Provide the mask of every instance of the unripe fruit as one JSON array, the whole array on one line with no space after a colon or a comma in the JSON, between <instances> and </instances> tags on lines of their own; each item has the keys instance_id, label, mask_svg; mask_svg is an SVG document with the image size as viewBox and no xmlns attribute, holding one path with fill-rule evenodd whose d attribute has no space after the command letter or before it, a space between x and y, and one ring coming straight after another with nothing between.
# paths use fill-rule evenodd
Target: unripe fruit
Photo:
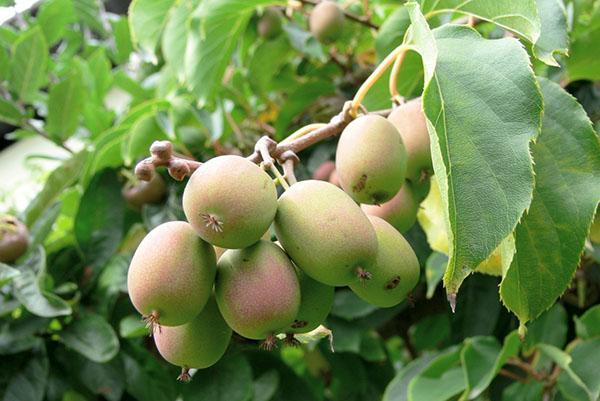
<instances>
[{"instance_id":1,"label":"unripe fruit","mask_svg":"<svg viewBox=\"0 0 600 401\"><path fill-rule=\"evenodd\" d=\"M205 305L211 293L216 271L216 259L213 247L198 237L192 227L186 222L174 221L162 224L154 229L142 240L133 257L129 268L127 282L130 299L137 310L144 315L150 324L157 323L164 326L176 326L186 323L195 317Z\"/></svg>"},{"instance_id":2,"label":"unripe fruit","mask_svg":"<svg viewBox=\"0 0 600 401\"><path fill-rule=\"evenodd\" d=\"M393 124L383 117L376 115L365 115L354 120L344 129L339 140L336 152L336 170L342 187L356 202L368 204L378 204L388 201L398 192L404 181L407 155L401 137Z\"/></svg>"},{"instance_id":3,"label":"unripe fruit","mask_svg":"<svg viewBox=\"0 0 600 401\"><path fill-rule=\"evenodd\" d=\"M190 379L186 371L191 368L202 369L214 365L223 355L227 349L232 333L219 311L213 296L211 296L203 309L197 316L187 323L176 327L162 327L154 333L154 341L161 356L171 364L182 367L182 373L179 379L185 381Z\"/></svg>"},{"instance_id":4,"label":"unripe fruit","mask_svg":"<svg viewBox=\"0 0 600 401\"><path fill-rule=\"evenodd\" d=\"M367 282L350 284L350 287L354 293L364 300L378 307L390 307L398 304L405 299L418 282L420 270L418 260L411 246L399 232L387 222L375 216L369 216L377 234L378 244L378 250L376 262L372 270L373 278Z\"/></svg>"},{"instance_id":5,"label":"unripe fruit","mask_svg":"<svg viewBox=\"0 0 600 401\"><path fill-rule=\"evenodd\" d=\"M431 177L427 176L427 177L424 176L421 182L410 182L410 186L413 191L414 196L417 202L420 203L427 198L431 188Z\"/></svg>"},{"instance_id":6,"label":"unripe fruit","mask_svg":"<svg viewBox=\"0 0 600 401\"><path fill-rule=\"evenodd\" d=\"M392 225L397 230L402 233L405 232L413 226L416 220L419 204L415 198L412 188L409 182L405 182L399 192L390 200L380 205L361 205L363 211L368 215L380 217Z\"/></svg>"},{"instance_id":7,"label":"unripe fruit","mask_svg":"<svg viewBox=\"0 0 600 401\"><path fill-rule=\"evenodd\" d=\"M301 301L298 313L294 321L285 331L287 333L306 333L313 330L324 322L332 307L334 298L334 287L323 284L311 278L297 267L296 271L300 285Z\"/></svg>"},{"instance_id":8,"label":"unripe fruit","mask_svg":"<svg viewBox=\"0 0 600 401\"><path fill-rule=\"evenodd\" d=\"M328 181L332 173L335 169L335 162L331 161L332 160L328 160L324 162L313 172L312 178L316 180L327 181Z\"/></svg>"},{"instance_id":9,"label":"unripe fruit","mask_svg":"<svg viewBox=\"0 0 600 401\"><path fill-rule=\"evenodd\" d=\"M343 28L345 17L343 12L334 1L324 0L315 6L310 15L309 20L309 27L311 32L319 41L327 43L335 41L340 35Z\"/></svg>"},{"instance_id":10,"label":"unripe fruit","mask_svg":"<svg viewBox=\"0 0 600 401\"><path fill-rule=\"evenodd\" d=\"M275 244L269 241L262 240L247 248L239 250L227 250L219 260L215 285L215 293L218 306L225 320L234 331L243 336L252 339L266 339L265 348L270 348L274 345L275 339L274 335L282 331L292 323L297 315L300 304L300 287L292 262L283 250Z\"/></svg>"},{"instance_id":11,"label":"unripe fruit","mask_svg":"<svg viewBox=\"0 0 600 401\"><path fill-rule=\"evenodd\" d=\"M183 195L183 209L188 220L200 237L213 245L230 249L243 248L257 242L268 229L274 218L277 208L277 192L271 177L255 164L240 156L226 155L213 158L199 167L190 178Z\"/></svg>"},{"instance_id":12,"label":"unripe fruit","mask_svg":"<svg viewBox=\"0 0 600 401\"><path fill-rule=\"evenodd\" d=\"M282 31L282 26L281 15L279 11L275 9L271 8L265 9L263 14L260 18L257 24L257 30L260 37L267 40L272 39L278 36Z\"/></svg>"},{"instance_id":13,"label":"unripe fruit","mask_svg":"<svg viewBox=\"0 0 600 401\"><path fill-rule=\"evenodd\" d=\"M335 168L329 177L329 178L328 182L336 186L341 188L340 179L339 181L339 176Z\"/></svg>"},{"instance_id":14,"label":"unripe fruit","mask_svg":"<svg viewBox=\"0 0 600 401\"><path fill-rule=\"evenodd\" d=\"M165 196L167 188L163 178L158 174L153 174L150 181L141 181L134 185L131 183L127 183L122 190L122 194L128 204L135 209L140 209L145 204L160 202Z\"/></svg>"},{"instance_id":15,"label":"unripe fruit","mask_svg":"<svg viewBox=\"0 0 600 401\"><path fill-rule=\"evenodd\" d=\"M296 183L281 195L274 225L276 236L297 266L314 279L329 286L342 286L369 277L368 271L375 259L377 251L377 239L374 230L367 217L347 194L332 184L323 181L309 180Z\"/></svg>"},{"instance_id":16,"label":"unripe fruit","mask_svg":"<svg viewBox=\"0 0 600 401\"><path fill-rule=\"evenodd\" d=\"M0 217L0 262L5 263L12 263L26 252L29 244L29 233L26 226L13 216L5 215Z\"/></svg>"},{"instance_id":17,"label":"unripe fruit","mask_svg":"<svg viewBox=\"0 0 600 401\"><path fill-rule=\"evenodd\" d=\"M393 123L401 135L406 149L408 158L407 161L406 178L415 183L421 182L423 178L431 175L432 169L432 165L430 145L430 141L425 118L422 108L422 103L421 98L416 98L394 109L387 119Z\"/></svg>"}]
</instances>

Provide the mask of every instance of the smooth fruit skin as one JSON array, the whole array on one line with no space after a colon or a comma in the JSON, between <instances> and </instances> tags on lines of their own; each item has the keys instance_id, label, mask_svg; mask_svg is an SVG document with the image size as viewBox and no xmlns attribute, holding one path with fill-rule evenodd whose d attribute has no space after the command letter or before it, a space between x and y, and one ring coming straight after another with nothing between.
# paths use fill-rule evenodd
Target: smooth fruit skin
<instances>
[{"instance_id":1,"label":"smooth fruit skin","mask_svg":"<svg viewBox=\"0 0 600 401\"><path fill-rule=\"evenodd\" d=\"M345 17L343 12L334 1L324 0L315 6L310 15L309 20L309 27L311 32L319 41L327 43L335 41L340 35L343 28Z\"/></svg>"},{"instance_id":2,"label":"smooth fruit skin","mask_svg":"<svg viewBox=\"0 0 600 401\"><path fill-rule=\"evenodd\" d=\"M186 324L174 327L163 327L155 332L153 336L157 348L162 357L170 363L180 367L202 369L213 365L223 356L229 344L232 332L218 310L214 297L211 296L203 309L196 317Z\"/></svg>"},{"instance_id":3,"label":"smooth fruit skin","mask_svg":"<svg viewBox=\"0 0 600 401\"><path fill-rule=\"evenodd\" d=\"M378 204L388 201L398 192L404 181L405 176L407 155L402 139L394 125L385 118L377 115L364 115L352 121L343 131L339 140L336 152L336 170L342 187L356 202L368 204Z\"/></svg>"},{"instance_id":4,"label":"smooth fruit skin","mask_svg":"<svg viewBox=\"0 0 600 401\"><path fill-rule=\"evenodd\" d=\"M333 304L335 288L321 283L311 278L297 267L296 271L300 285L301 301L298 313L292 324L286 329L286 333L292 333L296 334L309 332L315 329L324 322L330 311Z\"/></svg>"},{"instance_id":5,"label":"smooth fruit skin","mask_svg":"<svg viewBox=\"0 0 600 401\"><path fill-rule=\"evenodd\" d=\"M388 117L388 119L397 129L401 134L408 156L407 163L406 178L415 183L420 182L425 177L431 175L433 167L431 158L430 141L425 118L422 108L422 102L420 97L409 101L394 109Z\"/></svg>"},{"instance_id":6,"label":"smooth fruit skin","mask_svg":"<svg viewBox=\"0 0 600 401\"><path fill-rule=\"evenodd\" d=\"M350 285L351 290L364 300L378 307L390 307L398 304L403 301L418 282L420 272L419 263L415 254L409 243L405 239L397 230L384 220L374 216L369 216L377 234L379 248L375 265L372 271L374 276L369 280L362 283L355 283Z\"/></svg>"},{"instance_id":7,"label":"smooth fruit skin","mask_svg":"<svg viewBox=\"0 0 600 401\"><path fill-rule=\"evenodd\" d=\"M213 158L202 165L191 176L183 194L183 208L187 219L200 237L213 245L229 249L240 249L257 242L270 226L277 210L277 194L275 186L270 176L255 164L239 156L227 155Z\"/></svg>"},{"instance_id":8,"label":"smooth fruit skin","mask_svg":"<svg viewBox=\"0 0 600 401\"><path fill-rule=\"evenodd\" d=\"M419 209L419 204L415 197L411 184L406 181L399 192L390 200L380 205L361 205L362 210L368 215L380 217L392 225L399 232L404 233L413 226L416 221L417 213Z\"/></svg>"},{"instance_id":9,"label":"smooth fruit skin","mask_svg":"<svg viewBox=\"0 0 600 401\"><path fill-rule=\"evenodd\" d=\"M162 224L154 229L142 240L135 253L130 264L127 281L129 296L134 306L142 315L149 316L154 313L158 315L158 323L162 326L177 326L186 323L195 317L205 305L211 293L216 273L216 259L213 247L198 237L192 227L187 222L175 221Z\"/></svg>"},{"instance_id":10,"label":"smooth fruit skin","mask_svg":"<svg viewBox=\"0 0 600 401\"><path fill-rule=\"evenodd\" d=\"M0 262L5 263L11 263L15 261L27 251L29 243L29 233L24 223L12 216L6 215L0 217Z\"/></svg>"},{"instance_id":11,"label":"smooth fruit skin","mask_svg":"<svg viewBox=\"0 0 600 401\"><path fill-rule=\"evenodd\" d=\"M377 239L373 228L368 219L357 204L344 192L332 184L322 181L309 180L296 183L281 195L274 225L276 236L297 266L314 279L330 286L343 286L358 280L360 271L368 271L376 256L377 250Z\"/></svg>"},{"instance_id":12,"label":"smooth fruit skin","mask_svg":"<svg viewBox=\"0 0 600 401\"><path fill-rule=\"evenodd\" d=\"M154 174L150 181L141 181L136 185L126 184L122 190L122 194L128 204L135 209L140 209L145 204L158 203L164 199L167 191L167 187L162 177L158 174Z\"/></svg>"},{"instance_id":13,"label":"smooth fruit skin","mask_svg":"<svg viewBox=\"0 0 600 401\"><path fill-rule=\"evenodd\" d=\"M257 24L257 30L260 37L267 40L273 39L279 35L282 31L282 26L281 15L279 11L275 9L271 8L267 8L262 15L259 20Z\"/></svg>"},{"instance_id":14,"label":"smooth fruit skin","mask_svg":"<svg viewBox=\"0 0 600 401\"><path fill-rule=\"evenodd\" d=\"M215 291L216 299L219 309L228 325L237 333L247 338L254 339L263 339L280 332L294 321L300 305L300 287L292 262L283 250L275 244L269 241L262 240L247 248L239 250L227 250L219 260L215 285Z\"/></svg>"}]
</instances>

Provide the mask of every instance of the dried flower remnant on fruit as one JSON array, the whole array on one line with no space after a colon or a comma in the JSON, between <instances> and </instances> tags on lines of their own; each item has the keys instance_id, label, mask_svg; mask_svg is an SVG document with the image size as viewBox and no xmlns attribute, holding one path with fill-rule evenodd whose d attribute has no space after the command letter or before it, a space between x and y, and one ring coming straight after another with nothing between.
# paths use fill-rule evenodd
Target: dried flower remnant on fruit
<instances>
[{"instance_id":1,"label":"dried flower remnant on fruit","mask_svg":"<svg viewBox=\"0 0 600 401\"><path fill-rule=\"evenodd\" d=\"M270 351L276 348L277 348L277 338L274 334L270 334L260 345L260 349L267 350L265 351Z\"/></svg>"},{"instance_id":2,"label":"dried flower remnant on fruit","mask_svg":"<svg viewBox=\"0 0 600 401\"><path fill-rule=\"evenodd\" d=\"M219 220L216 216L209 214L203 214L201 215L205 222L207 227L211 229L216 232L223 232L223 222Z\"/></svg>"},{"instance_id":3,"label":"dried flower remnant on fruit","mask_svg":"<svg viewBox=\"0 0 600 401\"><path fill-rule=\"evenodd\" d=\"M300 346L300 341L296 339L294 333L286 333L285 339L284 340L284 344L287 346L296 347Z\"/></svg>"}]
</instances>

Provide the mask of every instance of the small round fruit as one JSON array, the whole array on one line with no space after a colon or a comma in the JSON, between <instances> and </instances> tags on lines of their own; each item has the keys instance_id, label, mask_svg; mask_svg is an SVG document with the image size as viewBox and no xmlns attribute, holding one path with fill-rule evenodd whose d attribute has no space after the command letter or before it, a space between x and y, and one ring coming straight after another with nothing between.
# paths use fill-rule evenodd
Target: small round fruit
<instances>
[{"instance_id":1,"label":"small round fruit","mask_svg":"<svg viewBox=\"0 0 600 401\"><path fill-rule=\"evenodd\" d=\"M389 200L398 192L404 181L407 155L402 139L394 125L385 118L378 115L364 115L354 120L344 129L339 140L336 152L336 170L342 187L356 202L368 204L380 204Z\"/></svg>"},{"instance_id":2,"label":"small round fruit","mask_svg":"<svg viewBox=\"0 0 600 401\"><path fill-rule=\"evenodd\" d=\"M300 287L292 262L283 250L275 244L269 241L262 240L249 247L239 250L229 250L225 252L218 262L217 275L215 286L216 301L225 320L234 331L243 336L252 339L266 339L265 348L273 347L275 339L274 335L282 331L292 323L297 315L300 304Z\"/></svg>"},{"instance_id":3,"label":"small round fruit","mask_svg":"<svg viewBox=\"0 0 600 401\"><path fill-rule=\"evenodd\" d=\"M294 321L284 332L288 333L296 334L309 332L315 329L324 322L331 309L333 304L335 288L321 283L311 278L296 267L296 271L300 285L301 301L298 313Z\"/></svg>"},{"instance_id":4,"label":"small round fruit","mask_svg":"<svg viewBox=\"0 0 600 401\"><path fill-rule=\"evenodd\" d=\"M327 43L335 41L340 35L343 28L345 17L343 12L337 4L333 1L328 0L324 0L315 6L310 15L309 20L309 27L311 32L319 41Z\"/></svg>"},{"instance_id":5,"label":"small round fruit","mask_svg":"<svg viewBox=\"0 0 600 401\"><path fill-rule=\"evenodd\" d=\"M26 226L16 218L8 215L0 216L0 262L5 263L11 263L15 261L27 251L29 243L29 233Z\"/></svg>"},{"instance_id":6,"label":"small round fruit","mask_svg":"<svg viewBox=\"0 0 600 401\"><path fill-rule=\"evenodd\" d=\"M380 217L392 225L394 228L402 233L405 232L413 226L416 221L417 213L419 208L419 204L415 198L412 188L409 182L405 182L399 192L390 200L380 205L361 205L363 211L368 215Z\"/></svg>"},{"instance_id":7,"label":"small round fruit","mask_svg":"<svg viewBox=\"0 0 600 401\"><path fill-rule=\"evenodd\" d=\"M432 165L430 145L430 139L427 128L425 117L422 108L422 103L421 98L416 98L394 109L388 118L401 134L407 153L407 163L406 178L414 183L418 183L432 174Z\"/></svg>"},{"instance_id":8,"label":"small round fruit","mask_svg":"<svg viewBox=\"0 0 600 401\"><path fill-rule=\"evenodd\" d=\"M135 209L140 209L145 204L159 203L166 196L167 187L161 175L154 173L150 181L141 181L137 184L127 183L122 190L122 194L128 204Z\"/></svg>"},{"instance_id":9,"label":"small round fruit","mask_svg":"<svg viewBox=\"0 0 600 401\"><path fill-rule=\"evenodd\" d=\"M418 282L420 272L418 260L411 246L397 230L384 220L374 216L369 216L377 234L378 244L378 252L375 266L373 268L373 278L367 282L350 284L350 287L354 293L364 300L378 307L390 307L398 304L403 301Z\"/></svg>"},{"instance_id":10,"label":"small round fruit","mask_svg":"<svg viewBox=\"0 0 600 401\"><path fill-rule=\"evenodd\" d=\"M226 155L213 158L199 167L190 178L183 195L183 208L187 219L201 238L215 246L231 249L240 249L257 242L270 226L277 210L277 194L275 186L270 176L255 164L240 156Z\"/></svg>"},{"instance_id":11,"label":"small round fruit","mask_svg":"<svg viewBox=\"0 0 600 401\"><path fill-rule=\"evenodd\" d=\"M312 180L297 182L281 195L274 225L276 235L283 247L298 267L315 280L331 286L342 286L368 277L368 271L376 256L377 250L377 239L373 228L368 219L357 204L342 190L327 182Z\"/></svg>"},{"instance_id":12,"label":"small round fruit","mask_svg":"<svg viewBox=\"0 0 600 401\"><path fill-rule=\"evenodd\" d=\"M159 352L166 361L183 369L179 380L189 380L187 373L189 368L202 369L214 365L224 354L227 349L232 333L219 311L213 296L211 296L203 309L197 316L187 323L176 327L162 327L154 333L154 341Z\"/></svg>"},{"instance_id":13,"label":"small round fruit","mask_svg":"<svg viewBox=\"0 0 600 401\"><path fill-rule=\"evenodd\" d=\"M335 169L335 162L331 161L332 160L328 160L319 165L319 166L313 173L312 178L315 180L328 181L332 173Z\"/></svg>"},{"instance_id":14,"label":"small round fruit","mask_svg":"<svg viewBox=\"0 0 600 401\"><path fill-rule=\"evenodd\" d=\"M216 272L216 259L213 247L198 237L192 227L186 222L174 221L162 224L155 228L142 240L133 257L128 271L127 284L130 299L137 310L152 324L156 323L162 326L177 326L189 322L201 311L210 296Z\"/></svg>"},{"instance_id":15,"label":"small round fruit","mask_svg":"<svg viewBox=\"0 0 600 401\"><path fill-rule=\"evenodd\" d=\"M257 30L260 37L267 40L273 39L279 35L282 31L282 25L281 16L280 12L276 9L272 8L265 9L263 14L260 18L257 24Z\"/></svg>"}]
</instances>

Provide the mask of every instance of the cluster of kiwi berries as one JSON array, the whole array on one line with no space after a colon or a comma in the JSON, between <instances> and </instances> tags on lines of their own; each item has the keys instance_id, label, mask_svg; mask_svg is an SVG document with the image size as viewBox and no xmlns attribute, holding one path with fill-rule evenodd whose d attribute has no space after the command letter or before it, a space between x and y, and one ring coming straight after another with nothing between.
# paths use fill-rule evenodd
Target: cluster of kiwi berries
<instances>
[{"instance_id":1,"label":"cluster of kiwi berries","mask_svg":"<svg viewBox=\"0 0 600 401\"><path fill-rule=\"evenodd\" d=\"M128 289L132 303L150 325L158 351L168 361L183 368L180 379L187 381L189 368L205 368L217 362L226 351L233 331L245 338L263 341L261 346L266 349L274 348L280 334L286 344L297 345L294 335L314 330L324 322L332 306L336 286L347 286L365 301L380 307L391 307L403 301L418 282L419 266L415 253L397 228L407 226L407 199L415 200L409 180L420 180L431 168L427 134L419 99L397 107L388 119L374 114L360 115L343 130L338 144L335 165L341 188L328 182L313 179L294 183L278 198L274 180L261 167L242 157L233 155L218 156L200 165L191 175L183 193L183 208L188 222L178 221L165 223L152 230L141 242L132 259L128 274ZM271 241L271 228L277 241Z\"/></svg>"}]
</instances>

